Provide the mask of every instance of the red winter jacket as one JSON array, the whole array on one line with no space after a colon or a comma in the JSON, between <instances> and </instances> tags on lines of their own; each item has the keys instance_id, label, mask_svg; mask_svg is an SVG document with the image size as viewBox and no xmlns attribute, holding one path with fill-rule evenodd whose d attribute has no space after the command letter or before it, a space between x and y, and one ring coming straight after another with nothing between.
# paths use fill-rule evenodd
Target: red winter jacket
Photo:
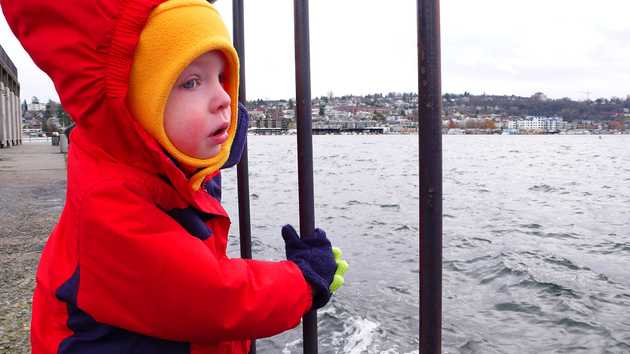
<instances>
[{"instance_id":1,"label":"red winter jacket","mask_svg":"<svg viewBox=\"0 0 630 354\"><path fill-rule=\"evenodd\" d=\"M68 188L64 210L44 249L38 269L33 305L31 336L33 353L244 353L248 351L249 339L270 336L296 326L302 316L311 306L311 290L297 266L291 262L269 262L227 258L226 249L229 219L219 200L207 192L216 190L216 178L206 178L205 187L194 193L185 175L131 116L126 103L129 73L138 36L150 11L164 0L0 0L0 4L11 28L38 66L52 78L63 105L76 123L68 156Z\"/></svg>"}]
</instances>

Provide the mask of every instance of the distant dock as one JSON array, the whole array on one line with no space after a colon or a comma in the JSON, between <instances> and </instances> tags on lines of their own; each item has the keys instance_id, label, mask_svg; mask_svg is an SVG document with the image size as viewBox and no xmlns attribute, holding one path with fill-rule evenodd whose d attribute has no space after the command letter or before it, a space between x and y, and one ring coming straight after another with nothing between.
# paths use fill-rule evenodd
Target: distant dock
<instances>
[{"instance_id":1,"label":"distant dock","mask_svg":"<svg viewBox=\"0 0 630 354\"><path fill-rule=\"evenodd\" d=\"M384 134L388 131L386 127L353 128L334 128L331 127L327 128L313 128L312 131L313 135L349 135L366 134L377 135ZM295 130L286 128L251 128L247 131L252 134L261 135L286 135L295 134Z\"/></svg>"}]
</instances>

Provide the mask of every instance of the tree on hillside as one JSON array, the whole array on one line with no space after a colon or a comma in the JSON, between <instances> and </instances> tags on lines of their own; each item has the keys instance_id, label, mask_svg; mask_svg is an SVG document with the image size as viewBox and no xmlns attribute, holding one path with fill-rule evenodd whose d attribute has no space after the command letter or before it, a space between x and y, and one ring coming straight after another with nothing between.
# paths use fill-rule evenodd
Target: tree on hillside
<instances>
[{"instance_id":1,"label":"tree on hillside","mask_svg":"<svg viewBox=\"0 0 630 354\"><path fill-rule=\"evenodd\" d=\"M386 118L384 114L380 112L376 111L373 115L373 119L377 121L382 122L386 120Z\"/></svg>"},{"instance_id":2,"label":"tree on hillside","mask_svg":"<svg viewBox=\"0 0 630 354\"><path fill-rule=\"evenodd\" d=\"M45 129L43 129L43 131L48 132L58 132L60 128L57 121L56 120L52 118L48 118L45 123Z\"/></svg>"},{"instance_id":3,"label":"tree on hillside","mask_svg":"<svg viewBox=\"0 0 630 354\"><path fill-rule=\"evenodd\" d=\"M60 124L64 127L68 126L73 122L71 118L64 109L62 105L61 104L57 104L56 111L56 115L59 119Z\"/></svg>"},{"instance_id":4,"label":"tree on hillside","mask_svg":"<svg viewBox=\"0 0 630 354\"><path fill-rule=\"evenodd\" d=\"M46 104L44 113L44 117L47 121L50 118L54 117L56 112L56 102L54 102L50 98Z\"/></svg>"},{"instance_id":5,"label":"tree on hillside","mask_svg":"<svg viewBox=\"0 0 630 354\"><path fill-rule=\"evenodd\" d=\"M614 120L609 122L609 128L615 130L623 130L625 129L624 122L623 120Z\"/></svg>"}]
</instances>

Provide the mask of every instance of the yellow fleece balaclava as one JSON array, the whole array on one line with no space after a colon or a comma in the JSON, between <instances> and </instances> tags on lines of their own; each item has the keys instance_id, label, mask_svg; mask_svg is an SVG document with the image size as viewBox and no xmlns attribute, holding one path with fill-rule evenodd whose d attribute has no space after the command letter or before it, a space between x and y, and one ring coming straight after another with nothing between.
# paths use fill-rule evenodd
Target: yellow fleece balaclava
<instances>
[{"instance_id":1,"label":"yellow fleece balaclava","mask_svg":"<svg viewBox=\"0 0 630 354\"><path fill-rule=\"evenodd\" d=\"M193 190L198 190L204 178L219 169L227 161L237 127L239 68L238 56L231 42L229 34L219 14L214 7L204 0L170 0L161 4L152 11L142 32L136 49L130 76L128 102L133 115L149 134L153 136L168 153L180 163L198 170L190 178L190 184ZM205 53L214 50L222 51L226 59L226 91L231 99L231 121L228 133L228 138L217 155L208 159L200 159L187 155L176 148L166 134L164 127L164 110L171 90L180 73L195 59Z\"/></svg>"}]
</instances>

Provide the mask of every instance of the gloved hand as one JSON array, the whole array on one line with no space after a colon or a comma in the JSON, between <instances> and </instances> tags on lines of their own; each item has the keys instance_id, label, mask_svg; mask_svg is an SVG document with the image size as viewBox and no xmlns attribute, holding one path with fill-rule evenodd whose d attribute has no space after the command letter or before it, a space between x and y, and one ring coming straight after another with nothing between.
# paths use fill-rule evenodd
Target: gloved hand
<instances>
[{"instance_id":1,"label":"gloved hand","mask_svg":"<svg viewBox=\"0 0 630 354\"><path fill-rule=\"evenodd\" d=\"M337 248L332 248L329 240L328 240L324 231L316 228L313 237L301 239L295 229L290 225L285 225L282 229L282 235L285 242L286 253L287 259L296 263L313 289L313 308L316 309L323 307L329 300L331 295L340 287L344 284L344 280L343 276L348 268L348 264L345 260L341 259L341 251Z\"/></svg>"}]
</instances>

